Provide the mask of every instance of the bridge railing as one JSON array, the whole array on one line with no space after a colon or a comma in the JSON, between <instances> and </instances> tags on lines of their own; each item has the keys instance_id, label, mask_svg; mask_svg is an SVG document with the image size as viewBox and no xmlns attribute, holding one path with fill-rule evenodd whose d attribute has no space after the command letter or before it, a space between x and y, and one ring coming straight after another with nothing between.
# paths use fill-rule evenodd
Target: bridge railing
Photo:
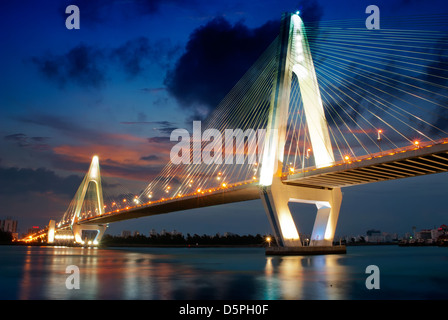
<instances>
[{"instance_id":1,"label":"bridge railing","mask_svg":"<svg viewBox=\"0 0 448 320\"><path fill-rule=\"evenodd\" d=\"M134 205L130 205L124 208L116 209L111 211L105 212L103 214L91 217L86 218L79 221L80 222L85 222L98 217L111 215L114 214L119 214L141 208L159 204L173 201L177 201L214 194L222 192L230 191L234 188L241 186L258 183L258 179L254 179L250 180L247 180L240 182L229 184L224 185L219 187L204 189L198 189L194 192L182 195L178 195L174 197L170 197L164 198L158 200L148 201L145 203Z\"/></svg>"},{"instance_id":2,"label":"bridge railing","mask_svg":"<svg viewBox=\"0 0 448 320\"><path fill-rule=\"evenodd\" d=\"M365 155L357 157L351 157L347 156L342 160L336 162L332 165L328 167L338 166L346 164L379 158L390 155L407 152L420 149L425 148L431 147L435 145L448 144L448 138L443 138L433 141L427 141L423 142L416 140L410 145L402 147L387 150L375 153ZM311 172L317 169L316 166L308 166L310 167L300 168L293 171L282 173L282 179L285 179L290 176L294 174Z\"/></svg>"}]
</instances>

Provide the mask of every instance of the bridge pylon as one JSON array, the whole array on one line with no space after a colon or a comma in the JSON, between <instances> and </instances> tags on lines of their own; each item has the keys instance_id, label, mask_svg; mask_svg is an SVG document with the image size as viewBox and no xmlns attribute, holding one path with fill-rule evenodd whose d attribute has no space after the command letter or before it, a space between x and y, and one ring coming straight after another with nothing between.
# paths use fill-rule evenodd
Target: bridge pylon
<instances>
[{"instance_id":1,"label":"bridge pylon","mask_svg":"<svg viewBox=\"0 0 448 320\"><path fill-rule=\"evenodd\" d=\"M97 215L100 215L104 213L104 207L103 196L100 172L99 161L98 157L94 156L88 171L75 196L76 202L75 210L71 222L71 226L76 243L80 243L84 244L85 239L83 239L82 232L87 230L92 231L97 234L90 241L94 244L98 244L105 232L107 227L106 225L87 225L78 223L78 219L80 218L82 206L85 199L89 183L94 183L96 196L97 211Z\"/></svg>"},{"instance_id":2,"label":"bridge pylon","mask_svg":"<svg viewBox=\"0 0 448 320\"><path fill-rule=\"evenodd\" d=\"M293 74L298 78L302 100L316 167L320 168L330 166L335 163L329 132L313 62L308 44L304 25L298 14L284 13L282 17L278 51L278 64L277 73L271 98L271 104L260 173L260 196L279 247L301 247L303 244L288 205L289 202L315 204L317 208L317 213L310 241L308 246L332 246L342 198L341 188L325 189L302 187L284 184L281 179L282 173L291 88Z\"/></svg>"},{"instance_id":3,"label":"bridge pylon","mask_svg":"<svg viewBox=\"0 0 448 320\"><path fill-rule=\"evenodd\" d=\"M72 232L75 244L98 244L101 240L107 228L107 225L97 224L87 224L81 222L82 216L81 212L82 210L89 186L89 184L93 183L94 191L94 199L95 215L99 216L104 213L104 209L103 194L101 180L99 161L98 157L94 156L92 160L88 171L80 185L72 201L72 203L67 211L64 215L59 225L66 225L66 221L68 223L68 227ZM58 230L55 225L51 220L49 229L54 235L50 238L49 236L49 243L54 242L57 237Z\"/></svg>"}]
</instances>

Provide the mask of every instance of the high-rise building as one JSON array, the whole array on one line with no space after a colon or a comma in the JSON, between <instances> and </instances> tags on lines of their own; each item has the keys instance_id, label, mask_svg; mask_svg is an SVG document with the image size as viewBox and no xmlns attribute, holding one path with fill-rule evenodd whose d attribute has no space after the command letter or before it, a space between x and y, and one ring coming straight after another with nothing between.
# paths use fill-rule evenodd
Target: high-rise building
<instances>
[{"instance_id":1,"label":"high-rise building","mask_svg":"<svg viewBox=\"0 0 448 320\"><path fill-rule=\"evenodd\" d=\"M130 237L131 235L131 231L125 230L123 230L121 234L121 237L126 238L126 237Z\"/></svg>"},{"instance_id":2,"label":"high-rise building","mask_svg":"<svg viewBox=\"0 0 448 320\"><path fill-rule=\"evenodd\" d=\"M12 218L9 217L5 220L0 220L0 230L5 231L3 232L17 233L17 221L12 219Z\"/></svg>"}]
</instances>

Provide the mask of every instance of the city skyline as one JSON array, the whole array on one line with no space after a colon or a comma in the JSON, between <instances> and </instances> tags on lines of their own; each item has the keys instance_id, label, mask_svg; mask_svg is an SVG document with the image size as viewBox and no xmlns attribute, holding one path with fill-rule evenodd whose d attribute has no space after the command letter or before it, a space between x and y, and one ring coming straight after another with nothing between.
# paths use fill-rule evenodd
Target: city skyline
<instances>
[{"instance_id":1,"label":"city skyline","mask_svg":"<svg viewBox=\"0 0 448 320\"><path fill-rule=\"evenodd\" d=\"M277 31L281 12L301 9L309 20L365 19L368 1L285 1L280 4L276 1L238 2L210 2L197 0L187 4L180 1L161 2L157 1L139 2L125 6L118 1L90 3L86 1L78 1L81 13L81 29L67 30L64 23L66 2L55 5L51 1L29 2L25 4L1 3L0 10L4 16L1 25L5 45L1 61L5 76L1 81L0 176L4 182L0 194L3 205L0 216L13 216L25 230L35 225L44 226L52 219L58 219L62 216L88 167L91 157L98 153L102 172L111 185L118 182L137 194L156 175L167 161L170 149L167 136L174 128L182 128L193 119L206 116L232 84L264 48ZM336 234L350 234L373 228L391 232L403 233L415 226L422 229L445 223L444 201L448 188L448 175L442 174L369 184L343 189L344 196ZM193 210L111 224L108 233L114 234L125 228L134 230L143 223L149 229L175 229L185 233L212 234L225 231L241 234L268 233L272 232L260 200ZM221 34L233 36L238 33L250 46L239 51L242 58L219 77L205 74L216 52L211 49L213 36ZM447 6L444 1L429 1L423 6L416 1L376 1L384 16L438 13ZM310 229L314 208L292 204L301 211L294 214L303 229ZM204 54L204 63L196 70L188 69L193 55ZM226 68L233 52L229 49L218 57ZM206 85L209 94L205 95L199 88Z\"/></svg>"}]
</instances>

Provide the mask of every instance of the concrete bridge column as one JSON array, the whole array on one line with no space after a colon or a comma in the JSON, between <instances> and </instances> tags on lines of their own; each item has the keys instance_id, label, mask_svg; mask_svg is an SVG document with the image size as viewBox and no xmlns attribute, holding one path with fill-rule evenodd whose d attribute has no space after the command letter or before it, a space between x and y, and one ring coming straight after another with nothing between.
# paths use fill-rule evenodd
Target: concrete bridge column
<instances>
[{"instance_id":1,"label":"concrete bridge column","mask_svg":"<svg viewBox=\"0 0 448 320\"><path fill-rule=\"evenodd\" d=\"M261 198L277 242L280 247L298 247L302 246L299 233L288 206L289 202L312 204L316 205L317 212L310 240L309 246L332 246L333 242L342 199L342 193L340 188L328 189L320 189L301 187L283 184L279 178L274 178L271 186L261 188Z\"/></svg>"},{"instance_id":2,"label":"concrete bridge column","mask_svg":"<svg viewBox=\"0 0 448 320\"><path fill-rule=\"evenodd\" d=\"M73 233L75 238L75 242L79 244L84 244L84 239L82 239L82 231L84 230L88 230L97 231L96 237L92 240L92 244L99 244L107 228L107 225L95 225L77 224L73 224L72 227Z\"/></svg>"}]
</instances>

